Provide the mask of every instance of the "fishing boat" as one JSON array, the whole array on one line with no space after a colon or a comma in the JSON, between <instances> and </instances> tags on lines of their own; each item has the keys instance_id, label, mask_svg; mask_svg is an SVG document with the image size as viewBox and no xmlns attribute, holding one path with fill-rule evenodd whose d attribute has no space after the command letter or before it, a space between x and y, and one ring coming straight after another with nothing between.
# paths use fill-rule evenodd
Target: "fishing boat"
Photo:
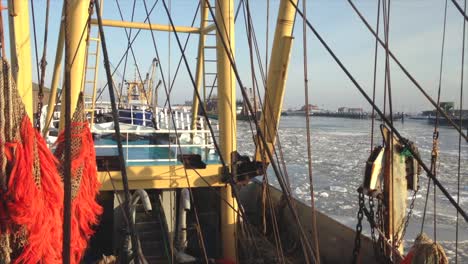
<instances>
[{"instance_id":1,"label":"fishing boat","mask_svg":"<svg viewBox=\"0 0 468 264\"><path fill-rule=\"evenodd\" d=\"M0 258L2 263L352 263L413 263L417 261L448 262L443 246L421 231L416 237L409 238L406 232L423 173L457 213L457 223L468 220L466 210L436 175L439 151L436 137L429 167L415 144L402 136L388 116L392 108L382 110L360 85L312 25L306 11L307 1L281 0L270 7L277 15L272 43L266 69L259 55L252 16L258 12L251 9L252 1L238 1L237 9L234 0L200 1L195 13L199 26L178 24L169 0L134 2L133 7L144 13L144 21L125 20L118 0L119 20L107 18L103 1L64 0L62 13L51 8L50 0L46 4L46 22L43 26L47 30L49 13L61 18L51 84L46 121L60 108L57 136L53 144L46 144L48 125L40 126L41 113L34 115L32 84L30 14L35 14L32 8L36 1L19 0L8 2L10 60L5 51L6 40L1 36L2 57L0 103L1 162L0 183L3 203L0 208ZM373 141L367 162L362 164L363 175L355 194L358 206L355 229L315 209L310 130L306 141L297 144L307 146L303 167L308 167L310 201L306 203L295 197L289 181L286 164L280 141L280 121L294 39L293 26L303 29L305 105L309 106L307 59L307 32L312 32L373 109L371 133L376 115L380 118L381 145ZM159 71L165 104L161 109L147 107L153 99L143 93L144 80L138 75L133 82L128 82L128 100L119 101L118 89L114 84L111 62L117 43L109 41L111 28L117 28L126 33L123 61L135 57L133 29L149 34L151 51L160 65L152 69ZM167 45L177 50L188 77L182 91L193 93L191 112L174 110L171 94L175 77L163 71L156 32L168 32ZM253 133L253 146L248 153L239 153L237 143L238 89ZM112 119L99 124L94 117L99 109L98 69L103 66ZM248 53L253 91L263 86L264 94L260 104L251 101L245 79L240 75L237 58ZM235 29L236 11L242 12L249 50L242 54L234 54L236 39ZM370 31L376 44L384 47L388 66L390 58L403 66L390 51L387 39L383 42L350 0L350 5ZM196 65L192 65L182 41L189 34L197 36ZM210 119L207 100L209 87L216 88L217 123ZM38 109L42 109L41 90L44 86L46 66L44 48L39 78ZM155 7L164 13L167 24L156 24L151 14ZM450 119L426 92L427 99L443 117ZM304 108L306 129L310 128L310 107ZM450 122L462 139L468 137L455 122ZM62 70L64 82L61 96L56 96ZM383 9L388 17L389 2L383 1ZM91 104L85 104L85 93L91 94ZM47 34L53 34L45 30L45 37L41 46L47 47ZM423 89L412 76L408 76L419 89ZM263 80L257 82L254 76L263 76ZM415 242L405 247L405 240Z\"/></svg>"}]
</instances>

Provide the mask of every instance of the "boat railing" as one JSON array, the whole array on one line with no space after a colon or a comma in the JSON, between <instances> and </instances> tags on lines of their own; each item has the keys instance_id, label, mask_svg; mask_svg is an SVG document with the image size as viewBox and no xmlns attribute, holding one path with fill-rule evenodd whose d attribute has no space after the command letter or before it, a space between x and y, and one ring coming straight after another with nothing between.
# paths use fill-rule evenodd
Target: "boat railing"
<instances>
[{"instance_id":1,"label":"boat railing","mask_svg":"<svg viewBox=\"0 0 468 264\"><path fill-rule=\"evenodd\" d=\"M142 126L136 126L136 129L124 129L120 130L120 136L122 140L122 146L124 150L124 155L127 163L149 163L172 162L177 162L177 158L178 154L200 154L203 160L209 160L215 152L211 131L205 128L201 119L202 124L196 129L160 129L146 128ZM115 140L111 141L101 141L100 138L106 137L115 139L115 131L113 128L105 129L95 129L93 126L92 132L95 136L95 148L97 152L102 151L111 150L115 153L117 149L117 144ZM147 157L142 153L148 153Z\"/></svg>"}]
</instances>

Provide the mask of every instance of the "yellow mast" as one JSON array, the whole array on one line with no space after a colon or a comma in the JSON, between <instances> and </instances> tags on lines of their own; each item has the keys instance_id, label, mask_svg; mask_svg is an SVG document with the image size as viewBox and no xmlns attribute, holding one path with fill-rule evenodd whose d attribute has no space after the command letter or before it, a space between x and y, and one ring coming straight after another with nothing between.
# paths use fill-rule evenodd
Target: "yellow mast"
<instances>
[{"instance_id":1,"label":"yellow mast","mask_svg":"<svg viewBox=\"0 0 468 264\"><path fill-rule=\"evenodd\" d=\"M103 19L102 22L104 27L110 27L127 28L142 29L147 30L162 31L173 32L171 25L152 24L139 22L130 22L126 21L114 20ZM186 26L175 26L176 31L179 33L199 33L200 29L198 28ZM92 19L91 24L97 25L98 23L96 19Z\"/></svg>"},{"instance_id":2,"label":"yellow mast","mask_svg":"<svg viewBox=\"0 0 468 264\"><path fill-rule=\"evenodd\" d=\"M204 49L206 37L205 33L202 29L199 34L198 52L197 61L196 74L195 78L196 86L197 91L200 92L200 89L203 84L203 74L205 70L204 67ZM198 114L199 103L198 98L195 91L193 95L192 106L192 120L191 129L194 130L196 129L196 121ZM201 14L200 24L200 28L203 29L207 26L208 12L208 7L205 0L200 0Z\"/></svg>"},{"instance_id":3,"label":"yellow mast","mask_svg":"<svg viewBox=\"0 0 468 264\"><path fill-rule=\"evenodd\" d=\"M88 16L82 14L88 14L88 11L90 0L69 0L67 7L68 7L68 17L66 18L71 20L66 23L70 26L64 30L69 38L69 49L66 50L68 57L71 61L66 61L65 63L67 68L70 68L71 98L71 108L73 113L76 107L79 94L81 90L84 76L84 69L86 49L86 38L81 38L82 32L86 37L88 28L87 23ZM64 127L64 115L61 115L60 126L61 131ZM65 113L65 104L61 104L61 113ZM62 103L65 99L65 90L62 91Z\"/></svg>"},{"instance_id":4,"label":"yellow mast","mask_svg":"<svg viewBox=\"0 0 468 264\"><path fill-rule=\"evenodd\" d=\"M273 45L271 55L270 65L268 71L267 86L265 94L264 104L260 123L260 127L270 149L274 145L276 137L276 131L279 123L283 101L288 70L290 56L293 38L292 33L296 10L289 0L281 0L279 8ZM262 161L260 148L256 149L256 161ZM292 0L293 3L297 5L298 0Z\"/></svg>"},{"instance_id":5,"label":"yellow mast","mask_svg":"<svg viewBox=\"0 0 468 264\"><path fill-rule=\"evenodd\" d=\"M46 120L45 125L42 132L44 137L48 133L49 125L52 119L55 108L57 93L60 77L60 73L62 69L63 52L64 46L64 26L63 21L60 23L59 36L57 42L57 47L55 59L54 68L51 85L51 89L48 104ZM63 9L62 11L62 17L63 15Z\"/></svg>"},{"instance_id":6,"label":"yellow mast","mask_svg":"<svg viewBox=\"0 0 468 264\"><path fill-rule=\"evenodd\" d=\"M32 77L31 52L29 21L29 11L28 0L8 0L9 14L10 49L12 70L13 77L16 83L19 94L25 106L26 111L30 119L33 120L34 109L33 108Z\"/></svg>"},{"instance_id":7,"label":"yellow mast","mask_svg":"<svg viewBox=\"0 0 468 264\"><path fill-rule=\"evenodd\" d=\"M233 0L220 0L216 2L216 20L220 26L216 36L217 56L218 88L219 137L221 153L227 164L231 164L231 153L236 150L236 106L235 102L236 98L236 82L234 73L228 56L234 56L234 5ZM232 207L237 208L237 201L233 196L231 186L227 184L225 188L221 188L221 197L226 201L221 203L221 221L223 248L223 257L233 261L237 261L236 246L236 242L237 238L236 233L237 215ZM223 38L228 47L230 53L226 52L223 46L221 37Z\"/></svg>"}]
</instances>

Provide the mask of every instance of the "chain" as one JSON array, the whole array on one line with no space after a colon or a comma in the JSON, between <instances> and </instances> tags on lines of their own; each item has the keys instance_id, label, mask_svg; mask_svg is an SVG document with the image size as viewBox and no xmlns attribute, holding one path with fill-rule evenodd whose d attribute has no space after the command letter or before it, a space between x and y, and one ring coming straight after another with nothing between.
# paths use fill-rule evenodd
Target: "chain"
<instances>
[{"instance_id":1,"label":"chain","mask_svg":"<svg viewBox=\"0 0 468 264\"><path fill-rule=\"evenodd\" d=\"M378 242L379 248L379 256L380 260L384 260L381 262L386 263L388 262L385 253L385 243L384 239L386 239L381 235L379 234ZM382 213L383 213L383 204L382 200L378 199L377 211L376 218L377 221L376 221L379 228L383 228L384 224Z\"/></svg>"},{"instance_id":2,"label":"chain","mask_svg":"<svg viewBox=\"0 0 468 264\"><path fill-rule=\"evenodd\" d=\"M403 240L406 231L409 223L409 221L413 213L414 206L416 198L416 196L418 192L418 190L415 190L413 193L412 200L410 204L409 211L405 220L405 221L400 227L396 235L397 241L396 239L395 248L397 248L398 249ZM398 234L401 229L401 237L398 237Z\"/></svg>"},{"instance_id":3,"label":"chain","mask_svg":"<svg viewBox=\"0 0 468 264\"><path fill-rule=\"evenodd\" d=\"M361 245L362 220L364 215L364 211L363 211L365 206L364 195L362 191L358 191L359 197L359 208L357 216L358 223L357 221L356 230L355 243L353 251L353 259L352 263L357 263L358 258Z\"/></svg>"},{"instance_id":4,"label":"chain","mask_svg":"<svg viewBox=\"0 0 468 264\"><path fill-rule=\"evenodd\" d=\"M371 196L369 196L369 202L368 200L369 206L369 214L370 218L374 219L374 214L375 216L374 209L374 198ZM371 225L371 239L372 239L375 256L376 258L377 256L377 247L376 243L375 230L374 226Z\"/></svg>"}]
</instances>

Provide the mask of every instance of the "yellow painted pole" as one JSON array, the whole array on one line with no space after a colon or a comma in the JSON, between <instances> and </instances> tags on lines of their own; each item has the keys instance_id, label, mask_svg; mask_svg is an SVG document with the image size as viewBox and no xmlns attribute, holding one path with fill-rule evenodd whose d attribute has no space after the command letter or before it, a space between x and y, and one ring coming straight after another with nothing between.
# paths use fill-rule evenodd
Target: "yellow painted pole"
<instances>
[{"instance_id":1,"label":"yellow painted pole","mask_svg":"<svg viewBox=\"0 0 468 264\"><path fill-rule=\"evenodd\" d=\"M146 30L163 31L172 32L173 30L170 25L152 24L145 23L139 22L132 22L116 20L110 20L102 20L103 26L112 27L127 28L142 29ZM181 26L175 26L176 31L179 33L199 33L200 29L195 27ZM97 19L92 19L91 24L97 25Z\"/></svg>"},{"instance_id":2,"label":"yellow painted pole","mask_svg":"<svg viewBox=\"0 0 468 264\"><path fill-rule=\"evenodd\" d=\"M96 104L97 90L98 70L99 66L100 44L100 36L98 32L97 34L97 38L92 40L90 35L88 38L87 49L87 53L89 50L89 45L90 41L95 41L96 43L95 54L95 66L93 78L93 87L92 98L91 105L92 103L91 119L90 126L93 127ZM100 0L99 4L100 8L100 14L102 17L103 4L103 0ZM89 61L88 59L89 55L90 54L86 53L86 62L88 65ZM88 67L86 65L85 70L85 77L86 77ZM83 79L85 83L86 81L87 81L84 77ZM85 87L86 83L82 85Z\"/></svg>"},{"instance_id":3,"label":"yellow painted pole","mask_svg":"<svg viewBox=\"0 0 468 264\"><path fill-rule=\"evenodd\" d=\"M204 50L206 35L201 31L199 36L198 51L196 71L196 88L199 93L203 84L203 80L204 76L203 75L205 70L204 67L204 61L205 57ZM193 95L192 106L192 120L191 129L194 130L196 129L196 120L198 115L199 103L200 103L195 91ZM200 28L204 28L207 24L208 14L208 7L205 0L200 0L201 11L200 24Z\"/></svg>"},{"instance_id":4,"label":"yellow painted pole","mask_svg":"<svg viewBox=\"0 0 468 264\"><path fill-rule=\"evenodd\" d=\"M96 60L95 67L95 72L93 78L93 86L92 99L91 103L92 103L91 122L91 128L94 123L94 118L96 105L97 89L98 70L99 66L99 56L100 50L99 46L100 42L100 37L98 41L96 41L97 48L96 46L95 57L95 62ZM102 0L100 6L102 7Z\"/></svg>"},{"instance_id":5,"label":"yellow painted pole","mask_svg":"<svg viewBox=\"0 0 468 264\"><path fill-rule=\"evenodd\" d=\"M200 33L206 34L212 31L215 31L216 30L216 26L215 24L211 24L207 26L203 26L205 27L201 28Z\"/></svg>"},{"instance_id":6,"label":"yellow painted pole","mask_svg":"<svg viewBox=\"0 0 468 264\"><path fill-rule=\"evenodd\" d=\"M275 144L276 131L279 123L283 101L287 76L292 43L292 31L296 12L294 7L289 0L281 0L279 8L274 39L268 72L267 85L266 92L264 98L264 104L260 124L260 128L270 148ZM256 155L257 162L262 160L260 150L261 149L257 148ZM298 0L291 0L297 5Z\"/></svg>"},{"instance_id":7,"label":"yellow painted pole","mask_svg":"<svg viewBox=\"0 0 468 264\"><path fill-rule=\"evenodd\" d=\"M216 20L220 26L220 30L216 36L217 56L218 88L218 107L219 129L219 136L221 152L227 164L231 164L231 153L236 150L236 82L234 73L228 56L234 56L235 39L234 32L234 5L233 0L220 0L216 2ZM221 202L221 219L223 255L227 260L237 261L236 242L237 238L236 233L237 216L234 210L228 204L237 209L237 202L232 193L231 185L221 188L221 195L225 202ZM224 38L226 44L228 45L229 53L224 49L221 38Z\"/></svg>"},{"instance_id":8,"label":"yellow painted pole","mask_svg":"<svg viewBox=\"0 0 468 264\"><path fill-rule=\"evenodd\" d=\"M63 21L60 25L59 36L57 42L57 46L53 73L51 85L51 89L49 98L47 111L46 122L42 132L44 137L45 137L47 133L55 110L55 106L57 97L57 91L59 83L61 71L62 71L63 50L64 48L64 34ZM63 15L63 10L62 13Z\"/></svg>"},{"instance_id":9,"label":"yellow painted pole","mask_svg":"<svg viewBox=\"0 0 468 264\"><path fill-rule=\"evenodd\" d=\"M66 61L66 67L70 67L71 98L71 108L73 113L75 109L82 84L83 76L83 70L85 61L86 47L86 38L80 38L84 30L85 37L87 34L87 29L88 9L90 1L88 0L70 0L67 6L69 7L67 19L71 20L66 23L69 25L69 29L64 29L66 37L70 38L68 42L70 46L66 50L68 58L74 61ZM64 122L65 104L61 103L61 111L60 130L64 129ZM65 102L65 90L62 91L62 102Z\"/></svg>"},{"instance_id":10,"label":"yellow painted pole","mask_svg":"<svg viewBox=\"0 0 468 264\"><path fill-rule=\"evenodd\" d=\"M26 109L26 111L30 119L33 120L34 109L33 106L32 80L31 47L31 39L29 25L29 0L8 0L9 14L9 19L10 47L11 61L13 77L16 83L20 97L21 97Z\"/></svg>"}]
</instances>

